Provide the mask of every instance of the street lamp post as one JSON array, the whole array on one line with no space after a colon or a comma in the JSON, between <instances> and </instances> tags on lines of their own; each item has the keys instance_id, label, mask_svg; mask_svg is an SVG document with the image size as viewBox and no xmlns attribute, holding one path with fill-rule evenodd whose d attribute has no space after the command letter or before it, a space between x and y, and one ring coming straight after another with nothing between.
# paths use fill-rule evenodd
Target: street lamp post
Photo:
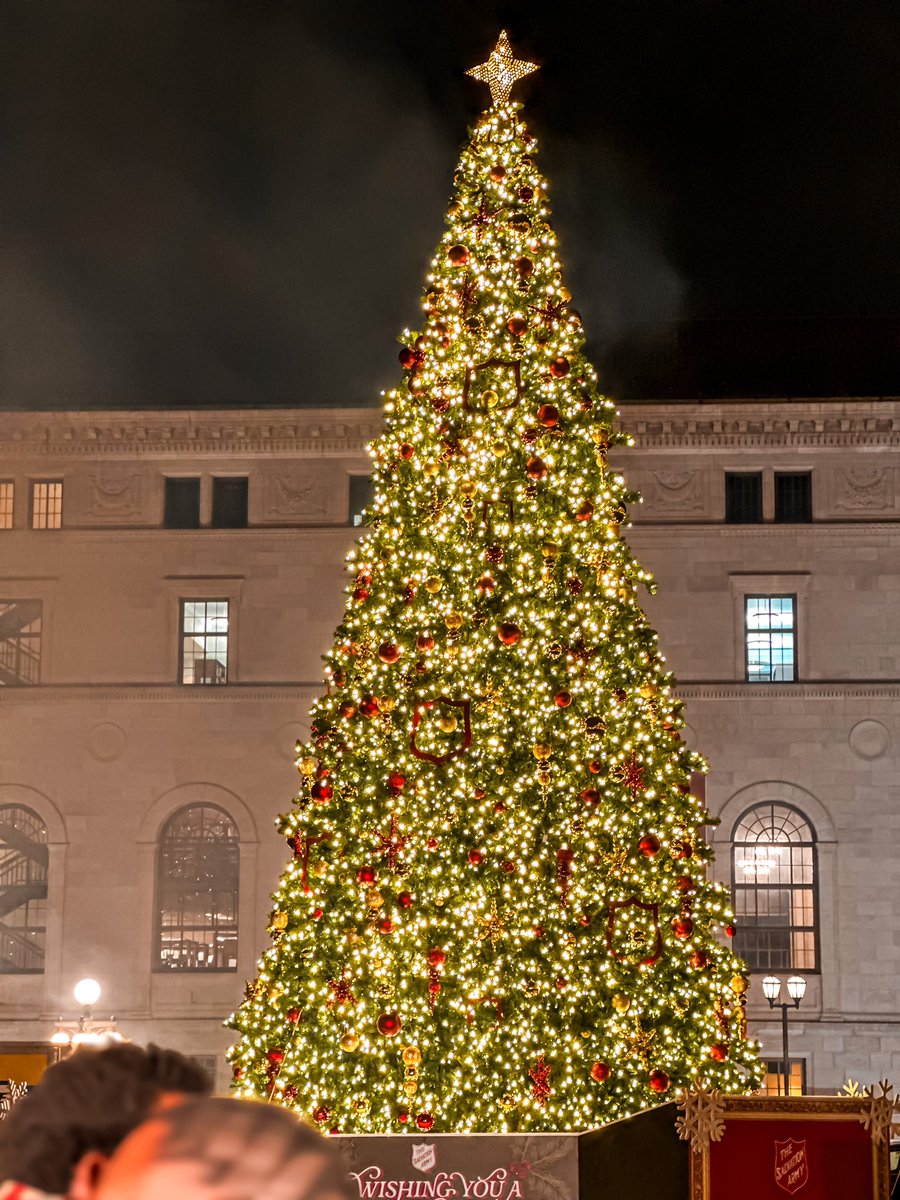
<instances>
[{"instance_id":1,"label":"street lamp post","mask_svg":"<svg viewBox=\"0 0 900 1200\"><path fill-rule=\"evenodd\" d=\"M763 978L761 987L771 1009L780 1008L782 1017L783 1061L784 1095L789 1095L790 1065L788 1031L788 1012L791 1007L798 1009L805 994L807 984L805 978L798 976L790 976L786 984L790 1002L779 1002L782 984L779 978L771 975Z\"/></svg>"},{"instance_id":2,"label":"street lamp post","mask_svg":"<svg viewBox=\"0 0 900 1200\"><path fill-rule=\"evenodd\" d=\"M64 1021L61 1016L57 1021L55 1030L50 1039L50 1043L61 1054L85 1044L99 1046L124 1040L117 1027L114 1016L107 1021L93 1019L91 1008L100 998L101 988L95 979L86 978L79 981L73 989L73 996L82 1009L81 1013L76 1021Z\"/></svg>"}]
</instances>

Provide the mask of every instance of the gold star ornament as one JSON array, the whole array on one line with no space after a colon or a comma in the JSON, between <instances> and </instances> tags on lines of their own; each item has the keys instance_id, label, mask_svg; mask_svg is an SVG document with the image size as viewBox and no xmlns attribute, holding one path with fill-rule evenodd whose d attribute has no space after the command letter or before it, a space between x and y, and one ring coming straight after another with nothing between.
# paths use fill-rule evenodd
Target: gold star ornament
<instances>
[{"instance_id":1,"label":"gold star ornament","mask_svg":"<svg viewBox=\"0 0 900 1200\"><path fill-rule=\"evenodd\" d=\"M494 105L504 103L509 100L512 87L518 80L539 69L537 64L514 58L506 30L500 32L497 44L487 61L467 71L468 75L489 85Z\"/></svg>"}]
</instances>

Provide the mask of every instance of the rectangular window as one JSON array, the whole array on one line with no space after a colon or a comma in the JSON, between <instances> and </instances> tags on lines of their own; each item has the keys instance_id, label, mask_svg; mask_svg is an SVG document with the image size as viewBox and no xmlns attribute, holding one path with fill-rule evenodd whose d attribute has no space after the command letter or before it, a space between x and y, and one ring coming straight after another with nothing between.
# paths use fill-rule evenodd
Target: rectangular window
<instances>
[{"instance_id":1,"label":"rectangular window","mask_svg":"<svg viewBox=\"0 0 900 1200\"><path fill-rule=\"evenodd\" d=\"M357 528L364 523L365 509L371 504L374 494L373 482L370 476L362 475L351 475L349 479L349 523Z\"/></svg>"},{"instance_id":2,"label":"rectangular window","mask_svg":"<svg viewBox=\"0 0 900 1200\"><path fill-rule=\"evenodd\" d=\"M41 640L42 628L42 602L38 600L0 600L0 686L27 686L39 684L40 679Z\"/></svg>"},{"instance_id":3,"label":"rectangular window","mask_svg":"<svg viewBox=\"0 0 900 1200\"><path fill-rule=\"evenodd\" d=\"M763 1060L765 1072L759 1094L771 1096L785 1095L784 1061L776 1060ZM806 1065L804 1060L796 1059L789 1059L789 1095L803 1095L806 1090Z\"/></svg>"},{"instance_id":4,"label":"rectangular window","mask_svg":"<svg viewBox=\"0 0 900 1200\"><path fill-rule=\"evenodd\" d=\"M181 683L187 685L218 685L228 683L229 602L225 600L183 600L182 605L181 636Z\"/></svg>"},{"instance_id":5,"label":"rectangular window","mask_svg":"<svg viewBox=\"0 0 900 1200\"><path fill-rule=\"evenodd\" d=\"M187 529L197 529L200 525L200 478L193 478L166 477L165 483L164 524L166 528Z\"/></svg>"},{"instance_id":6,"label":"rectangular window","mask_svg":"<svg viewBox=\"0 0 900 1200\"><path fill-rule=\"evenodd\" d=\"M63 485L62 481L40 481L32 483L32 528L41 530L54 529L60 529L62 525L62 497Z\"/></svg>"},{"instance_id":7,"label":"rectangular window","mask_svg":"<svg viewBox=\"0 0 900 1200\"><path fill-rule=\"evenodd\" d=\"M795 616L796 598L792 596L745 596L745 660L747 681L753 683L792 682L796 680L796 623Z\"/></svg>"},{"instance_id":8,"label":"rectangular window","mask_svg":"<svg viewBox=\"0 0 900 1200\"><path fill-rule=\"evenodd\" d=\"M725 523L762 523L762 473L726 473L725 478Z\"/></svg>"},{"instance_id":9,"label":"rectangular window","mask_svg":"<svg viewBox=\"0 0 900 1200\"><path fill-rule=\"evenodd\" d=\"M214 478L212 482L212 526L218 528L246 528L248 523L248 478Z\"/></svg>"},{"instance_id":10,"label":"rectangular window","mask_svg":"<svg viewBox=\"0 0 900 1200\"><path fill-rule=\"evenodd\" d=\"M0 530L13 529L14 507L14 483L10 481L0 482Z\"/></svg>"},{"instance_id":11,"label":"rectangular window","mask_svg":"<svg viewBox=\"0 0 900 1200\"><path fill-rule=\"evenodd\" d=\"M811 490L811 473L776 473L774 477L775 487L775 521L781 523L810 523L812 519Z\"/></svg>"}]
</instances>

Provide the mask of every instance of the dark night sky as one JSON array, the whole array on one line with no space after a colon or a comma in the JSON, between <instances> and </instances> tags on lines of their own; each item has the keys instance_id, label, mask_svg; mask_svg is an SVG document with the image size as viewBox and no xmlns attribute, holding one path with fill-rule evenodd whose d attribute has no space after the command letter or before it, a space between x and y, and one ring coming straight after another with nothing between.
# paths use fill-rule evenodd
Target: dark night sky
<instances>
[{"instance_id":1,"label":"dark night sky","mask_svg":"<svg viewBox=\"0 0 900 1200\"><path fill-rule=\"evenodd\" d=\"M629 0L544 3L438 0L0 0L2 243L0 406L10 408L378 403L379 390L396 380L396 336L417 318L422 279L440 232L460 143L488 93L462 71L485 58L503 24L520 55L544 64L520 89L549 179L564 268L606 388L617 397L900 393L900 12L895 0Z\"/></svg>"}]
</instances>

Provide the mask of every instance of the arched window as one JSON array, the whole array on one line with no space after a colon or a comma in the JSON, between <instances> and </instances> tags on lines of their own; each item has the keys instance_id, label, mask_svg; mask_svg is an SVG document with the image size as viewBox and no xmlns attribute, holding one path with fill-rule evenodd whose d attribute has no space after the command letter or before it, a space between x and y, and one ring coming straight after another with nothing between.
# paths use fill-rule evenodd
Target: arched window
<instances>
[{"instance_id":1,"label":"arched window","mask_svg":"<svg viewBox=\"0 0 900 1200\"><path fill-rule=\"evenodd\" d=\"M20 805L0 806L0 973L41 973L44 969L48 884L48 830L40 816L31 809Z\"/></svg>"},{"instance_id":2,"label":"arched window","mask_svg":"<svg viewBox=\"0 0 900 1200\"><path fill-rule=\"evenodd\" d=\"M158 970L214 971L233 971L237 969L238 902L239 896L239 845L237 829L228 813L211 805L194 805L181 810L168 819L160 834L157 867L157 932L154 967Z\"/></svg>"},{"instance_id":3,"label":"arched window","mask_svg":"<svg viewBox=\"0 0 900 1200\"><path fill-rule=\"evenodd\" d=\"M811 827L799 811L786 804L777 802L757 805L742 816L735 827L733 838L734 905L737 924L736 949L753 971L818 970L816 935L817 897L815 836Z\"/></svg>"}]
</instances>

